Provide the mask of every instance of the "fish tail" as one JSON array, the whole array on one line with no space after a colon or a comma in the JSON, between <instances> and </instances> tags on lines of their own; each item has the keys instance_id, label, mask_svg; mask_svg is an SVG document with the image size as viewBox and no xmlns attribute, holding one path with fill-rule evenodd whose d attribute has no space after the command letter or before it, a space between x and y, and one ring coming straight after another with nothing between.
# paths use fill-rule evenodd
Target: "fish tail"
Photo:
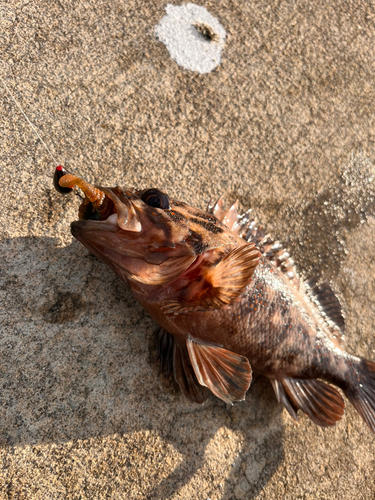
<instances>
[{"instance_id":1,"label":"fish tail","mask_svg":"<svg viewBox=\"0 0 375 500\"><path fill-rule=\"evenodd\" d=\"M356 358L357 363L353 363L350 380L343 389L345 394L351 403L369 427L375 434L375 363L368 360Z\"/></svg>"}]
</instances>

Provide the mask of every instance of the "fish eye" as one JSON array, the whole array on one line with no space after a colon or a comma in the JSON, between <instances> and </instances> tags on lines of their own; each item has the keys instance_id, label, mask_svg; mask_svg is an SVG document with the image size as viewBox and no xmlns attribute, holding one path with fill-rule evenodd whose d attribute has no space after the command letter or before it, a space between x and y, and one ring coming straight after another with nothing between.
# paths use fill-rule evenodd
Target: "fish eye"
<instances>
[{"instance_id":1,"label":"fish eye","mask_svg":"<svg viewBox=\"0 0 375 500\"><path fill-rule=\"evenodd\" d=\"M142 202L143 201L148 205L152 207L165 209L169 209L170 205L168 196L164 193L156 189L150 189L146 191L141 195Z\"/></svg>"}]
</instances>

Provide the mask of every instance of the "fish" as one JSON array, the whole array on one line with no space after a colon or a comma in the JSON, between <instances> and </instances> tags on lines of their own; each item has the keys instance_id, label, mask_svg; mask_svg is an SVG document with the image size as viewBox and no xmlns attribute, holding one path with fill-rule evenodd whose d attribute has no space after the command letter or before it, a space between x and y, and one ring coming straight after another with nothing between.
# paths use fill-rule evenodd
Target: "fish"
<instances>
[{"instance_id":1,"label":"fish","mask_svg":"<svg viewBox=\"0 0 375 500\"><path fill-rule=\"evenodd\" d=\"M173 375L183 394L192 402L203 404L211 393L228 404L244 400L255 373L269 378L277 399L297 423L300 410L316 424L323 427L333 426L343 417L345 405L341 390L371 430L375 433L375 362L347 353L342 346L345 322L341 306L330 285L314 277L304 282L299 276L293 260L281 244L270 237L249 211L239 215L237 202L226 210L222 198L202 210L172 198L157 188L138 190L134 188L93 186L59 166L55 171L54 184L61 195L79 188L84 194L77 220L71 223L71 234L100 260L111 268L129 287L133 295L159 325L156 333L157 355L161 366L169 375Z\"/></svg>"}]
</instances>

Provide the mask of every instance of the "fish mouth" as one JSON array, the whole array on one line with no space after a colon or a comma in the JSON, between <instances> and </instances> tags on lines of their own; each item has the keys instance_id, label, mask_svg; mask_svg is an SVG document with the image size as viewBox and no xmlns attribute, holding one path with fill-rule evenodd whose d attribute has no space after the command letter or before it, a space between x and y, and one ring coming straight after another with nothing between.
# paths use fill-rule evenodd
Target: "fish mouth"
<instances>
[{"instance_id":1,"label":"fish mouth","mask_svg":"<svg viewBox=\"0 0 375 500\"><path fill-rule=\"evenodd\" d=\"M69 174L65 174L58 181L59 188L70 189L77 187L81 189L85 195L85 197L79 209L79 218L82 220L93 219L97 222L109 222L102 229L112 231L118 228L128 232L138 233L142 232L142 226L139 214L131 201L127 196L123 196L121 200L115 192L117 190L98 186L93 186L78 177Z\"/></svg>"},{"instance_id":2,"label":"fish mouth","mask_svg":"<svg viewBox=\"0 0 375 500\"><path fill-rule=\"evenodd\" d=\"M197 256L185 251L181 252L176 257L174 248L163 252L149 252L150 246L149 241L142 241L142 235L139 239L138 233L123 231L118 224L117 214L113 214L104 221L95 221L87 220L71 222L71 229L72 235L100 260L109 266L124 280L129 280L148 285L162 285L176 278L197 260Z\"/></svg>"},{"instance_id":3,"label":"fish mouth","mask_svg":"<svg viewBox=\"0 0 375 500\"><path fill-rule=\"evenodd\" d=\"M99 233L102 232L108 232L117 233L120 229L118 222L118 216L116 212L104 220L83 220L73 221L71 224L71 231L73 236L79 240L83 233L87 234L91 232Z\"/></svg>"},{"instance_id":4,"label":"fish mouth","mask_svg":"<svg viewBox=\"0 0 375 500\"><path fill-rule=\"evenodd\" d=\"M169 219L150 205L146 204L136 190L117 187L111 188L90 185L78 177L66 174L58 178L58 188L71 189L77 187L81 189L85 195L79 209L79 220L71 222L71 234L79 241L92 253L115 271L121 278L128 279L149 285L160 285L168 282L175 278L188 268L196 259L195 250L185 243L179 232L177 244L168 233L170 229L167 223Z\"/></svg>"},{"instance_id":5,"label":"fish mouth","mask_svg":"<svg viewBox=\"0 0 375 500\"><path fill-rule=\"evenodd\" d=\"M96 255L102 258L111 255L111 257L119 261L124 258L134 257L136 258L141 255L137 241L140 233L135 233L131 231L125 231L120 227L118 214L114 213L105 220L85 220L73 221L71 224L71 232L74 237Z\"/></svg>"},{"instance_id":6,"label":"fish mouth","mask_svg":"<svg viewBox=\"0 0 375 500\"><path fill-rule=\"evenodd\" d=\"M58 178L58 184L60 188L67 189L80 188L85 196L79 208L79 220L71 223L71 234L97 257L113 267L126 267L125 263L130 259L143 257L143 249L137 240L142 237L148 226L147 220L141 221L141 213L133 204L126 194L116 187L112 189L98 186L93 186L76 176L68 174Z\"/></svg>"},{"instance_id":7,"label":"fish mouth","mask_svg":"<svg viewBox=\"0 0 375 500\"><path fill-rule=\"evenodd\" d=\"M106 251L115 245L116 241L114 238L119 232L120 228L117 222L118 220L117 214L113 214L103 221L81 220L71 222L71 231L72 235L99 258L103 258Z\"/></svg>"}]
</instances>

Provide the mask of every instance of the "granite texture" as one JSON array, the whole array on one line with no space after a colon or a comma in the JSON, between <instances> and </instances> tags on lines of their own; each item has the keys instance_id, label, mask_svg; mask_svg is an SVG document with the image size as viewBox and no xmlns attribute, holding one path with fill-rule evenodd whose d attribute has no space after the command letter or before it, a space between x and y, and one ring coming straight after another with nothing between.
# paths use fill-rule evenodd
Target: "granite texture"
<instances>
[{"instance_id":1,"label":"granite texture","mask_svg":"<svg viewBox=\"0 0 375 500\"><path fill-rule=\"evenodd\" d=\"M193 205L204 206L210 198L222 195L231 203L238 197L243 209L252 207L260 220L289 248L303 276L318 274L332 282L342 300L346 314L348 350L375 360L375 240L374 178L375 100L375 7L370 1L198 1L221 23L227 33L220 67L204 76L179 67L155 34L155 27L165 14L166 1L12 1L0 3L0 73L60 163L89 181L104 185L155 186ZM0 497L7 499L312 499L369 500L375 497L374 437L349 404L343 420L333 429L320 429L303 416L297 427L277 402L266 379L255 379L245 402L229 407L212 397L202 408L186 401L172 382L159 375L152 338L155 325L116 276L71 238L69 224L77 217L78 198L55 193L52 185L53 161L4 90L0 92L0 157L1 161L0 262Z\"/></svg>"}]
</instances>

